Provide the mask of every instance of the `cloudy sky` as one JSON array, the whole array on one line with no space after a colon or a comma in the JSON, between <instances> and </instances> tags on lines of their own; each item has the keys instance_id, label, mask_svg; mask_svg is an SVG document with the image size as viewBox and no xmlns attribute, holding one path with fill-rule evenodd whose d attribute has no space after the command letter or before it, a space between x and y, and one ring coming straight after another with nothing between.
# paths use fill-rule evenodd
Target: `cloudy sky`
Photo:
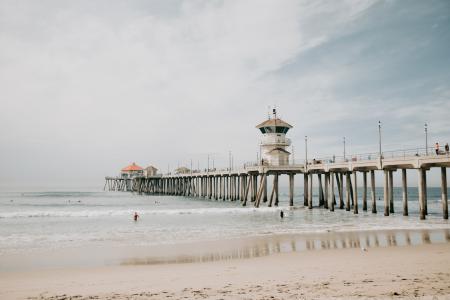
<instances>
[{"instance_id":1,"label":"cloudy sky","mask_svg":"<svg viewBox=\"0 0 450 300\"><path fill-rule=\"evenodd\" d=\"M144 166L151 163L163 170L193 163L205 167L209 153L218 167L227 165L228 151L232 151L236 164L256 158L259 134L254 126L266 118L268 107L276 105L282 118L295 126L288 136L294 141L296 159L304 158L304 136L308 135L310 156L342 155L342 136L347 138L347 153L377 152L377 121L381 120L383 127L383 150L424 147L424 122L429 124L430 142L450 143L450 1L166 1L10 1L0 0L0 179L3 183L32 182L63 182L102 181L103 176L116 174L120 168L134 161Z\"/></svg>"}]
</instances>

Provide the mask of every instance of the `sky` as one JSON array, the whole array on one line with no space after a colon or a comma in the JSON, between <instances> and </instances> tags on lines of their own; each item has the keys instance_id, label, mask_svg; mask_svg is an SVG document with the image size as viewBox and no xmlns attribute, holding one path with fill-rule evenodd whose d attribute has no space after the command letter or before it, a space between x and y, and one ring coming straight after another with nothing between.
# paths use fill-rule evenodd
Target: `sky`
<instances>
[{"instance_id":1,"label":"sky","mask_svg":"<svg viewBox=\"0 0 450 300\"><path fill-rule=\"evenodd\" d=\"M0 1L0 179L3 184L42 183L102 182L105 175L116 175L121 168L132 162L145 166L153 165L165 172L180 166L206 167L209 154L216 167L226 167L230 150L236 165L256 159L260 135L255 126L266 119L269 108L276 106L280 116L295 127L287 135L293 141L295 159L304 159L304 137L308 136L309 158L343 154L342 138L346 138L346 154L378 151L378 121L382 122L382 143L383 151L425 147L424 122L428 123L429 142L450 142L450 1L355 1L265 1L180 1L176 0L144 1L33 1ZM429 183L438 185L439 177L432 174Z\"/></svg>"}]
</instances>

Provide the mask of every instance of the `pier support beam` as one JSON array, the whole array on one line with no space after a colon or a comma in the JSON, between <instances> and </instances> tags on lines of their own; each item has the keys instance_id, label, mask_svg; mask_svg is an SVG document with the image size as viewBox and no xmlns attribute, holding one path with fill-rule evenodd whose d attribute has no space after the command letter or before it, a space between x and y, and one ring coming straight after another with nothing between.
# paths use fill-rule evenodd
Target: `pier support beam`
<instances>
[{"instance_id":1,"label":"pier support beam","mask_svg":"<svg viewBox=\"0 0 450 300\"><path fill-rule=\"evenodd\" d=\"M318 180L319 199L319 207L324 206L324 198L322 182L322 174L318 173L320 174L317 174Z\"/></svg>"},{"instance_id":2,"label":"pier support beam","mask_svg":"<svg viewBox=\"0 0 450 300\"><path fill-rule=\"evenodd\" d=\"M390 170L389 173L389 203L390 213L394 213L394 201L393 184L393 170Z\"/></svg>"},{"instance_id":3,"label":"pier support beam","mask_svg":"<svg viewBox=\"0 0 450 300\"><path fill-rule=\"evenodd\" d=\"M367 172L365 171L362 172L363 176L363 195L362 199L363 203L363 211L367 211Z\"/></svg>"},{"instance_id":4,"label":"pier support beam","mask_svg":"<svg viewBox=\"0 0 450 300\"><path fill-rule=\"evenodd\" d=\"M408 203L407 184L407 171L406 169L402 169L402 192L403 210L403 216L408 216Z\"/></svg>"},{"instance_id":5,"label":"pier support beam","mask_svg":"<svg viewBox=\"0 0 450 300\"><path fill-rule=\"evenodd\" d=\"M354 203L354 211L353 209L354 214L358 214L358 203L357 186L357 171L354 171L353 174L353 179L354 183L353 187Z\"/></svg>"},{"instance_id":6,"label":"pier support beam","mask_svg":"<svg viewBox=\"0 0 450 300\"><path fill-rule=\"evenodd\" d=\"M385 169L384 172L384 214L385 216L389 216L389 175L389 171Z\"/></svg>"},{"instance_id":7,"label":"pier support beam","mask_svg":"<svg viewBox=\"0 0 450 300\"><path fill-rule=\"evenodd\" d=\"M267 202L268 198L267 187L267 173L265 177L264 175L264 180L263 185L264 183L263 197L263 201L264 203Z\"/></svg>"},{"instance_id":8,"label":"pier support beam","mask_svg":"<svg viewBox=\"0 0 450 300\"><path fill-rule=\"evenodd\" d=\"M289 174L289 206L294 206L294 174Z\"/></svg>"},{"instance_id":9,"label":"pier support beam","mask_svg":"<svg viewBox=\"0 0 450 300\"><path fill-rule=\"evenodd\" d=\"M312 209L313 194L312 190L313 186L313 175L311 172L309 175L309 180L308 197L308 208L311 209Z\"/></svg>"},{"instance_id":10,"label":"pier support beam","mask_svg":"<svg viewBox=\"0 0 450 300\"><path fill-rule=\"evenodd\" d=\"M244 193L242 206L246 206L248 197L249 191L251 187L251 181L252 183L251 175L248 175L248 176L244 176L245 184L244 183L245 188L245 192ZM248 179L246 178L248 177Z\"/></svg>"},{"instance_id":11,"label":"pier support beam","mask_svg":"<svg viewBox=\"0 0 450 300\"><path fill-rule=\"evenodd\" d=\"M334 211L335 205L334 200L335 196L334 189L334 180L333 173L330 172L330 179L329 177L330 187L329 189L330 195L329 199L330 203L330 211ZM337 175L336 178L338 178Z\"/></svg>"},{"instance_id":12,"label":"pier support beam","mask_svg":"<svg viewBox=\"0 0 450 300\"><path fill-rule=\"evenodd\" d=\"M274 188L275 194L275 198L274 205L277 206L279 205L279 174L277 173L274 174L275 178L274 182L275 184Z\"/></svg>"},{"instance_id":13,"label":"pier support beam","mask_svg":"<svg viewBox=\"0 0 450 300\"><path fill-rule=\"evenodd\" d=\"M346 172L346 207L346 211L350 211L350 206L351 188L351 182L350 173L348 172Z\"/></svg>"},{"instance_id":14,"label":"pier support beam","mask_svg":"<svg viewBox=\"0 0 450 300\"><path fill-rule=\"evenodd\" d=\"M273 200L275 191L275 175L273 180L272 187L271 195L269 200L268 207L272 207Z\"/></svg>"},{"instance_id":15,"label":"pier support beam","mask_svg":"<svg viewBox=\"0 0 450 300\"><path fill-rule=\"evenodd\" d=\"M427 189L427 171L428 170L424 169L424 207L425 215L428 215L428 207L427 194L428 196Z\"/></svg>"},{"instance_id":16,"label":"pier support beam","mask_svg":"<svg viewBox=\"0 0 450 300\"><path fill-rule=\"evenodd\" d=\"M371 181L371 189L372 207L372 213L377 213L376 199L375 186L375 171L373 170L370 171Z\"/></svg>"},{"instance_id":17,"label":"pier support beam","mask_svg":"<svg viewBox=\"0 0 450 300\"><path fill-rule=\"evenodd\" d=\"M256 199L257 190L258 185L257 180L258 180L258 176L256 173L254 176L253 174L253 178L252 193L252 197L251 201L254 202Z\"/></svg>"},{"instance_id":18,"label":"pier support beam","mask_svg":"<svg viewBox=\"0 0 450 300\"><path fill-rule=\"evenodd\" d=\"M255 207L258 208L259 208L263 192L265 181L266 174L264 172L261 176L260 182L260 186L258 191L255 203Z\"/></svg>"},{"instance_id":19,"label":"pier support beam","mask_svg":"<svg viewBox=\"0 0 450 300\"><path fill-rule=\"evenodd\" d=\"M353 186L351 178L351 172L350 174L350 182L349 180L350 189L351 205L352 208L354 205L354 199Z\"/></svg>"},{"instance_id":20,"label":"pier support beam","mask_svg":"<svg viewBox=\"0 0 450 300\"><path fill-rule=\"evenodd\" d=\"M324 208L327 209L329 208L329 201L330 197L329 193L330 177L330 173L325 173L325 177L324 192L325 199L324 200ZM332 199L331 201L333 201Z\"/></svg>"},{"instance_id":21,"label":"pier support beam","mask_svg":"<svg viewBox=\"0 0 450 300\"><path fill-rule=\"evenodd\" d=\"M339 192L339 196L340 200L339 209L344 209L344 178L343 173L339 173L339 180L337 180L338 188ZM338 179L338 177L335 178ZM336 176L338 175L337 173Z\"/></svg>"},{"instance_id":22,"label":"pier support beam","mask_svg":"<svg viewBox=\"0 0 450 300\"><path fill-rule=\"evenodd\" d=\"M443 209L443 217L444 219L448 219L448 203L447 186L447 182L446 167L441 167L441 198Z\"/></svg>"},{"instance_id":23,"label":"pier support beam","mask_svg":"<svg viewBox=\"0 0 450 300\"><path fill-rule=\"evenodd\" d=\"M426 218L425 209L425 188L426 190L425 179L426 175L425 174L425 170L420 168L419 170L418 168L418 183L419 209L420 219L423 220Z\"/></svg>"},{"instance_id":24,"label":"pier support beam","mask_svg":"<svg viewBox=\"0 0 450 300\"><path fill-rule=\"evenodd\" d=\"M308 193L309 186L308 181L308 174L306 173L304 173L304 205L305 207L308 206L308 200L309 202Z\"/></svg>"}]
</instances>

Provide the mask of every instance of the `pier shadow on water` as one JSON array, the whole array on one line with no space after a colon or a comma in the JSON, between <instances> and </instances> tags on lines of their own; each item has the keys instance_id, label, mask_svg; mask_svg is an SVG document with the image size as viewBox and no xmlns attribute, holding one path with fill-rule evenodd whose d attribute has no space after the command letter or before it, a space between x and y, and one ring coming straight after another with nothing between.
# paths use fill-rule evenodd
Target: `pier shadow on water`
<instances>
[{"instance_id":1,"label":"pier shadow on water","mask_svg":"<svg viewBox=\"0 0 450 300\"><path fill-rule=\"evenodd\" d=\"M179 254L159 255L143 257L129 258L122 261L120 265L149 265L209 262L236 259L245 259L266 256L281 253L287 253L309 251L324 251L332 249L337 249L358 248L364 251L379 247L393 247L412 246L450 242L450 230L419 230L415 231L405 230L395 231L351 232L341 232L337 233L294 235L270 236L251 238L244 241L228 241L225 246L221 243L217 244L216 247L211 247L210 243L202 245L205 251L201 250L202 244L198 245L192 253L188 250L184 249L185 254Z\"/></svg>"}]
</instances>

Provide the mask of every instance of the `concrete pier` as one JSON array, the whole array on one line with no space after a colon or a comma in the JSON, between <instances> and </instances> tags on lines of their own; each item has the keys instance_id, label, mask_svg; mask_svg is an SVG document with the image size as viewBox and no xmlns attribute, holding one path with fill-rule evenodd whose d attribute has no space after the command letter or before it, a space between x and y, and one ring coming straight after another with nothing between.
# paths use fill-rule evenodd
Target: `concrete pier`
<instances>
[{"instance_id":1,"label":"concrete pier","mask_svg":"<svg viewBox=\"0 0 450 300\"><path fill-rule=\"evenodd\" d=\"M335 207L334 198L335 195L334 190L334 177L332 173L330 173L330 190L329 188L330 194L330 198L329 196L330 204L330 211L334 211Z\"/></svg>"},{"instance_id":2,"label":"concrete pier","mask_svg":"<svg viewBox=\"0 0 450 300\"><path fill-rule=\"evenodd\" d=\"M309 186L308 179L308 174L306 173L304 173L304 206L308 206L308 200L309 202L308 193Z\"/></svg>"},{"instance_id":3,"label":"concrete pier","mask_svg":"<svg viewBox=\"0 0 450 300\"><path fill-rule=\"evenodd\" d=\"M309 181L308 196L308 208L311 209L312 209L313 195L313 173L310 173L309 177Z\"/></svg>"},{"instance_id":4,"label":"concrete pier","mask_svg":"<svg viewBox=\"0 0 450 300\"><path fill-rule=\"evenodd\" d=\"M266 202L266 206L276 206L280 203L279 184L279 176L288 176L289 182L287 203L291 206L299 205L294 200L295 183L294 179L296 174L304 174L304 206L313 209L313 199L314 175L318 178L317 185L319 205L333 212L336 206L335 197L339 197L338 207L342 207L357 214L359 208L357 171L362 173L362 204L363 210L368 210L367 175L370 171L371 213L377 213L377 197L375 187L375 172L383 172L384 177L383 183L384 213L387 217L393 213L393 171L400 169L402 177L402 199L403 215L408 216L408 194L407 169L414 169L418 171L419 211L420 219L425 219L427 214L427 195L426 190L427 178L427 171L433 168L439 168L441 175L441 189L442 215L444 219L448 219L448 204L446 167L450 166L450 157L443 155L413 155L410 157L404 156L400 158L359 160L340 162L317 160L313 163L294 165L288 164L282 165L255 164L232 170L210 170L203 172L198 171L181 174L170 174L155 176L117 177L106 177L104 189L112 191L127 191L142 194L158 194L191 197L199 197L215 201L219 200L236 202L245 207L249 200L256 207L260 207ZM268 185L268 177L273 180L272 185ZM344 175L346 183L344 191ZM353 205L350 203L353 197Z\"/></svg>"},{"instance_id":5,"label":"concrete pier","mask_svg":"<svg viewBox=\"0 0 450 300\"><path fill-rule=\"evenodd\" d=\"M318 180L318 185L319 201L319 207L324 206L324 197L322 183L322 176L319 172L319 174L317 174Z\"/></svg>"},{"instance_id":6,"label":"concrete pier","mask_svg":"<svg viewBox=\"0 0 450 300\"><path fill-rule=\"evenodd\" d=\"M365 171L362 172L363 176L363 195L362 199L363 203L363 211L367 211L367 172Z\"/></svg>"},{"instance_id":7,"label":"concrete pier","mask_svg":"<svg viewBox=\"0 0 450 300\"><path fill-rule=\"evenodd\" d=\"M350 173L348 172L346 172L346 206L346 211L350 211L350 207L351 189L351 182Z\"/></svg>"},{"instance_id":8,"label":"concrete pier","mask_svg":"<svg viewBox=\"0 0 450 300\"><path fill-rule=\"evenodd\" d=\"M423 220L426 218L425 207L425 188L426 190L425 182L426 174L424 169L420 168L419 167L418 172L418 182L419 210L420 219Z\"/></svg>"},{"instance_id":9,"label":"concrete pier","mask_svg":"<svg viewBox=\"0 0 450 300\"><path fill-rule=\"evenodd\" d=\"M289 206L294 206L294 174L289 174Z\"/></svg>"},{"instance_id":10,"label":"concrete pier","mask_svg":"<svg viewBox=\"0 0 450 300\"><path fill-rule=\"evenodd\" d=\"M389 172L388 170L384 170L384 214L385 216L389 216L389 178Z\"/></svg>"},{"instance_id":11,"label":"concrete pier","mask_svg":"<svg viewBox=\"0 0 450 300\"><path fill-rule=\"evenodd\" d=\"M393 183L393 170L389 170L388 174L389 176L389 209L390 213L394 213L394 200Z\"/></svg>"},{"instance_id":12,"label":"concrete pier","mask_svg":"<svg viewBox=\"0 0 450 300\"><path fill-rule=\"evenodd\" d=\"M407 183L407 176L406 169L402 169L402 196L403 212L403 216L408 216L408 202Z\"/></svg>"},{"instance_id":13,"label":"concrete pier","mask_svg":"<svg viewBox=\"0 0 450 300\"><path fill-rule=\"evenodd\" d=\"M330 199L329 191L330 185L330 173L328 172L326 173L325 174L325 179L324 177L325 182L324 187L324 198L325 196L324 203L324 208L327 209L329 208L330 202L331 201L333 201L333 198Z\"/></svg>"},{"instance_id":14,"label":"concrete pier","mask_svg":"<svg viewBox=\"0 0 450 300\"><path fill-rule=\"evenodd\" d=\"M447 182L446 167L441 167L441 198L443 209L443 217L444 219L448 219L448 203L447 186Z\"/></svg>"},{"instance_id":15,"label":"concrete pier","mask_svg":"<svg viewBox=\"0 0 450 300\"><path fill-rule=\"evenodd\" d=\"M358 202L357 185L357 173L355 170L353 173L353 192L354 204L353 209L354 214L358 214Z\"/></svg>"}]
</instances>

